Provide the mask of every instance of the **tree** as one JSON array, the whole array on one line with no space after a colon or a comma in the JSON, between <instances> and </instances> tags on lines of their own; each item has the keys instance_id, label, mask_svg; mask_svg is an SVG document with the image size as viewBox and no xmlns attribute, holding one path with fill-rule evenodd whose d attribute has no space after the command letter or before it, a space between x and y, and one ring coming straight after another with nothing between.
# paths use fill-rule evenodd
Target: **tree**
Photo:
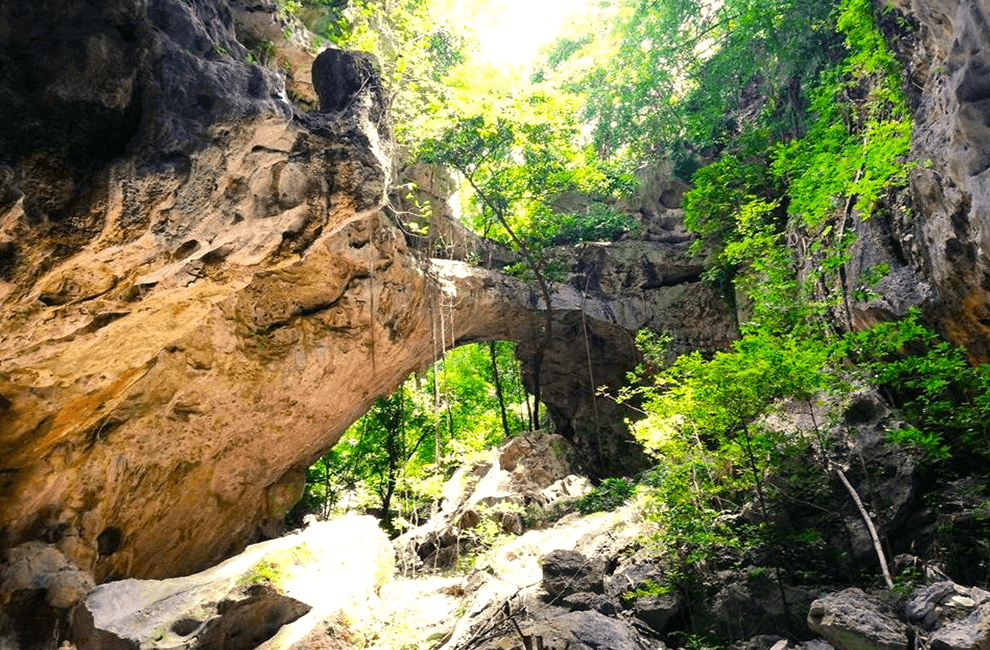
<instances>
[{"instance_id":1,"label":"tree","mask_svg":"<svg viewBox=\"0 0 990 650\"><path fill-rule=\"evenodd\" d=\"M493 383L498 366L509 370L514 364L512 343L494 342L490 344L470 344L450 351L422 377L412 376L392 395L377 400L368 413L350 427L337 444L307 470L307 485L303 500L295 511L315 512L327 517L344 492L363 490L374 497L374 508L381 513L384 528L394 532L402 527L401 518L414 518L414 510L440 495L434 491L463 455L498 444L504 436L523 428L523 418L518 408L508 408L524 400L525 390L513 373L499 373L499 382ZM434 379L440 391L440 404L435 404L433 391Z\"/></svg>"},{"instance_id":2,"label":"tree","mask_svg":"<svg viewBox=\"0 0 990 650\"><path fill-rule=\"evenodd\" d=\"M592 126L595 149L602 157L675 158L684 175L693 170L687 165L690 152L722 147L752 122L780 136L802 130L808 91L821 68L840 43L830 18L834 3L829 0L728 0L716 3L705 0L618 0L607 18L607 31L563 39L551 49L545 74L556 68L561 86L584 97L583 119Z\"/></svg>"},{"instance_id":3,"label":"tree","mask_svg":"<svg viewBox=\"0 0 990 650\"><path fill-rule=\"evenodd\" d=\"M423 142L418 155L424 161L445 166L458 172L472 191L476 210L475 226L482 234L498 236L498 225L502 234L521 254L534 277L543 300L545 316L542 334L534 355L534 426L539 428L540 368L552 336L551 289L546 260L539 250L554 236L554 200L570 190L600 195L611 194L628 179L618 174L612 175L595 164L586 151L577 146L579 129L569 98L556 97L543 91L535 91L526 95L496 97L489 109L457 118L439 135Z\"/></svg>"}]
</instances>

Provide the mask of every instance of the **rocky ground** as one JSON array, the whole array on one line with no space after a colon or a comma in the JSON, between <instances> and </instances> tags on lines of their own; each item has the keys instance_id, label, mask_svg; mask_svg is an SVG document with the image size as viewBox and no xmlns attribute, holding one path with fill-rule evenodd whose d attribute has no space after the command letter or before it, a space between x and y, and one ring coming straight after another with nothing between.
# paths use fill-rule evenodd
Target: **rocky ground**
<instances>
[{"instance_id":1,"label":"rocky ground","mask_svg":"<svg viewBox=\"0 0 990 650\"><path fill-rule=\"evenodd\" d=\"M707 602L690 589L664 589L670 568L659 562L642 534L652 525L635 500L608 512L580 515L575 504L591 489L588 481L573 473L574 458L558 435L537 432L508 440L489 461L465 464L448 483L436 517L389 543L372 517L349 516L310 525L303 531L249 547L245 552L201 574L166 580L123 580L94 587L85 574L72 569L51 544L24 545L0 573L5 607L27 611L41 603L52 611L71 612L64 623L77 650L153 649L441 650L598 650L648 650L675 647L692 650L708 643L731 643L734 650L981 650L990 646L990 592L952 582L934 568L925 577L922 565L908 567L910 578L889 591L866 579L867 589L837 583L787 587L791 613L802 618L789 632L776 591L736 571L717 574ZM26 634L2 648L50 648L50 640ZM719 638L701 629L702 624L722 633Z\"/></svg>"}]
</instances>

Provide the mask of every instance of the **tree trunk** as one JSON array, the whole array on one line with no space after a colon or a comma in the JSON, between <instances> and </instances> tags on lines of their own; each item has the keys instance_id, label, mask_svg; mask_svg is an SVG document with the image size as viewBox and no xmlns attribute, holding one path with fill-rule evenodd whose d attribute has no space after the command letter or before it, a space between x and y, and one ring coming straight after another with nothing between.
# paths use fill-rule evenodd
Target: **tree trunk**
<instances>
[{"instance_id":1,"label":"tree trunk","mask_svg":"<svg viewBox=\"0 0 990 650\"><path fill-rule=\"evenodd\" d=\"M541 395L541 370L544 354L549 347L551 341L552 321L551 298L549 287L543 271L543 267L525 244L519 238L511 227L502 211L476 184L471 175L462 169L461 171L482 202L486 204L520 251L528 265L533 272L545 303L545 319L544 334L533 357L534 373L534 399L532 428L537 431L540 427L539 416L539 406Z\"/></svg>"},{"instance_id":2,"label":"tree trunk","mask_svg":"<svg viewBox=\"0 0 990 650\"><path fill-rule=\"evenodd\" d=\"M400 386L396 411L388 425L388 432L386 438L386 451L388 455L388 467L382 499L382 519L383 525L387 530L391 530L391 515L390 510L391 500L395 491L398 475L402 468L405 456L404 441L404 388Z\"/></svg>"},{"instance_id":3,"label":"tree trunk","mask_svg":"<svg viewBox=\"0 0 990 650\"><path fill-rule=\"evenodd\" d=\"M497 400L499 404L501 418L504 434L507 439L510 435L510 431L507 419L507 415L502 387L497 364L497 345L495 341L489 341L489 348L492 367L492 371Z\"/></svg>"},{"instance_id":4,"label":"tree trunk","mask_svg":"<svg viewBox=\"0 0 990 650\"><path fill-rule=\"evenodd\" d=\"M876 529L870 516L858 494L845 475L845 474L840 468L836 468L835 471L843 485L844 485L858 509L863 520L869 531L880 566L888 589L893 589L894 585L891 576L882 546Z\"/></svg>"},{"instance_id":5,"label":"tree trunk","mask_svg":"<svg viewBox=\"0 0 990 650\"><path fill-rule=\"evenodd\" d=\"M325 520L329 518L331 506L330 475L329 461L324 457L323 461L324 465L324 485L325 491L322 512L322 519Z\"/></svg>"}]
</instances>

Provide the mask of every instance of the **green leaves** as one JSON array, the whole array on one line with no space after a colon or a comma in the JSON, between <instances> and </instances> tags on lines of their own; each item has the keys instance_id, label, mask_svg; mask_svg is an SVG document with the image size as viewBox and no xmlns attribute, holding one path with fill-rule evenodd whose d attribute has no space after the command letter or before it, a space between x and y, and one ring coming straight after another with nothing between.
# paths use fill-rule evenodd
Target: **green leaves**
<instances>
[{"instance_id":1,"label":"green leaves","mask_svg":"<svg viewBox=\"0 0 990 650\"><path fill-rule=\"evenodd\" d=\"M466 456L497 444L503 437L488 345L474 344L454 349L422 376L408 378L393 395L377 400L367 414L349 428L334 447L308 469L305 494L298 510L328 514L346 491L356 491L364 507L388 507L396 511L399 525L414 519L417 508L438 498L450 462L457 463ZM524 414L520 407L525 397L511 343L501 342L496 345L496 361L499 368L510 430L516 432L525 429Z\"/></svg>"},{"instance_id":2,"label":"green leaves","mask_svg":"<svg viewBox=\"0 0 990 650\"><path fill-rule=\"evenodd\" d=\"M684 440L700 439L710 445L720 444L729 440L753 420L767 411L775 401L787 397L811 395L827 387L831 381L826 370L836 354L836 348L821 341L801 336L778 336L763 328L752 327L734 344L734 351L717 353L710 359L705 359L698 353L682 356L668 369L657 376L655 391L646 402L647 419L633 425L634 432L647 448L662 453L665 445L670 444L675 437Z\"/></svg>"},{"instance_id":3,"label":"green leaves","mask_svg":"<svg viewBox=\"0 0 990 650\"><path fill-rule=\"evenodd\" d=\"M605 511L613 511L627 502L633 495L635 486L631 481L621 478L605 478L602 483L580 499L577 506L579 512L584 515Z\"/></svg>"},{"instance_id":4,"label":"green leaves","mask_svg":"<svg viewBox=\"0 0 990 650\"><path fill-rule=\"evenodd\" d=\"M831 374L844 349L826 339L800 334L779 335L764 327L749 325L731 351L717 353L708 359L698 353L682 356L671 366L655 375L652 387L643 391L645 419L630 425L635 436L656 458L658 464L642 481L651 487L646 496L648 516L661 526L654 540L661 552L689 567L743 550L749 544L764 544L767 531L733 525L733 513L758 494L761 505L772 486L763 477L778 467L782 456L799 444L759 422L785 399L806 399L841 385Z\"/></svg>"},{"instance_id":5,"label":"green leaves","mask_svg":"<svg viewBox=\"0 0 990 650\"><path fill-rule=\"evenodd\" d=\"M591 126L596 151L605 156L650 156L678 151L686 142L696 148L721 147L753 126L780 135L800 129L806 89L835 45L834 29L829 18L833 3L827 0L778 0L774 1L730 0L716 4L697 0L618 0L602 19L608 21L607 33L563 38L548 52L548 66L552 71L568 58L579 63L558 73L566 76L562 86L585 97L583 117Z\"/></svg>"},{"instance_id":6,"label":"green leaves","mask_svg":"<svg viewBox=\"0 0 990 650\"><path fill-rule=\"evenodd\" d=\"M904 320L882 323L867 331L848 335L845 342L850 356L859 362L869 381L880 388L895 406L900 407L907 424L889 434L894 441L917 447L932 461L945 460L953 453L960 460L969 457L987 458L987 442L990 437L990 366L971 367L962 349L952 345L924 326L919 313L913 310Z\"/></svg>"},{"instance_id":7,"label":"green leaves","mask_svg":"<svg viewBox=\"0 0 990 650\"><path fill-rule=\"evenodd\" d=\"M843 0L837 26L846 36L847 58L824 74L811 96L812 107L817 117L806 136L776 148L773 172L789 185L790 211L807 226L821 224L829 214L842 207L847 199L855 199L853 206L864 220L872 215L889 189L905 183L911 124L909 112L901 87L901 68L875 25L872 4L867 0ZM863 100L851 99L863 95Z\"/></svg>"},{"instance_id":8,"label":"green leaves","mask_svg":"<svg viewBox=\"0 0 990 650\"><path fill-rule=\"evenodd\" d=\"M634 227L636 221L613 207L619 195L633 187L632 178L613 166L598 163L589 151L578 146L579 128L570 100L539 91L522 95L490 98L498 110L469 113L454 118L440 134L423 141L417 156L424 161L443 165L462 173L470 186L473 210L467 215L475 230L503 241L509 241L509 234L493 227L503 218L524 244L543 245L593 239L612 239ZM557 200L569 194L591 198L575 210L559 209Z\"/></svg>"},{"instance_id":9,"label":"green leaves","mask_svg":"<svg viewBox=\"0 0 990 650\"><path fill-rule=\"evenodd\" d=\"M843 274L853 230L845 222L856 213L865 220L890 203L894 191L906 182L911 119L900 87L900 68L875 25L872 4L867 0L843 0L834 22L822 19L823 35L828 24L845 36L845 55L823 67L807 97L811 108L809 130L800 138L791 133L780 134L759 119L753 119L730 148L693 176L694 187L684 196L685 225L701 237L695 249L708 251L709 279L730 284L747 299L751 320L780 333L807 328L815 329L828 310L848 299L846 285L836 280ZM783 239L786 232L807 243L807 250L798 261ZM809 300L812 295L821 296L816 304ZM802 267L802 280L798 280L798 265ZM838 283L840 291L830 291Z\"/></svg>"}]
</instances>

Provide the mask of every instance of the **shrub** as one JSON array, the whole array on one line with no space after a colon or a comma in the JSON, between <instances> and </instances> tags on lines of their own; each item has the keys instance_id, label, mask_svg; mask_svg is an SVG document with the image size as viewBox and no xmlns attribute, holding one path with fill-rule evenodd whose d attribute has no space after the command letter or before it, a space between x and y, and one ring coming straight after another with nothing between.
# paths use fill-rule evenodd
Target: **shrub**
<instances>
[{"instance_id":1,"label":"shrub","mask_svg":"<svg viewBox=\"0 0 990 650\"><path fill-rule=\"evenodd\" d=\"M605 478L601 484L579 500L578 509L581 514L586 515L596 512L607 511L612 511L621 506L633 495L634 489L633 483L625 479L619 478Z\"/></svg>"}]
</instances>

